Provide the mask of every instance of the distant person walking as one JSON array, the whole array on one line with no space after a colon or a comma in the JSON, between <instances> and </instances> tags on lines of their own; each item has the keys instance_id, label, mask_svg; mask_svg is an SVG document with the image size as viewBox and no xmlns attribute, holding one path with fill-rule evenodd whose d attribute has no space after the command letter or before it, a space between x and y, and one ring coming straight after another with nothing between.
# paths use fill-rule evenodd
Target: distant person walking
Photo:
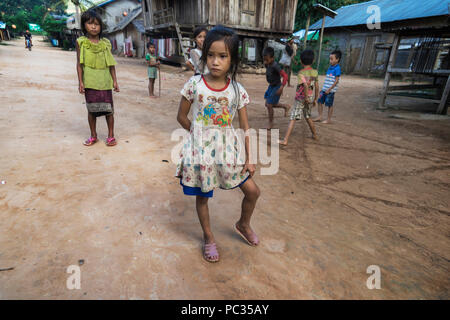
<instances>
[{"instance_id":1,"label":"distant person walking","mask_svg":"<svg viewBox=\"0 0 450 320\"><path fill-rule=\"evenodd\" d=\"M288 76L288 87L291 87L290 81L291 77L291 69L292 59L294 55L294 50L293 46L294 42L292 37L288 39L288 42L285 47L282 53L282 56L279 62L282 67L282 68L286 73Z\"/></svg>"}]
</instances>

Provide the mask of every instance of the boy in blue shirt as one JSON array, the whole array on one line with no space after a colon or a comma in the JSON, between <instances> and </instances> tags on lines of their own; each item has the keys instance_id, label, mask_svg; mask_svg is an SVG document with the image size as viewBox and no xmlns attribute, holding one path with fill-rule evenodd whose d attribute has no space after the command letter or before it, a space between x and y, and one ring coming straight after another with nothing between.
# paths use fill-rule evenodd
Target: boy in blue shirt
<instances>
[{"instance_id":1,"label":"boy in blue shirt","mask_svg":"<svg viewBox=\"0 0 450 320\"><path fill-rule=\"evenodd\" d=\"M323 103L328 109L328 116L327 120L321 122L326 124L331 123L331 119L333 111L334 96L338 88L338 84L340 79L341 73L341 69L339 63L341 59L342 55L341 51L337 50L330 53L330 66L327 71L326 76L323 87L320 93L317 101L318 105L319 116L312 121L316 122L321 121L322 117L323 109Z\"/></svg>"}]
</instances>

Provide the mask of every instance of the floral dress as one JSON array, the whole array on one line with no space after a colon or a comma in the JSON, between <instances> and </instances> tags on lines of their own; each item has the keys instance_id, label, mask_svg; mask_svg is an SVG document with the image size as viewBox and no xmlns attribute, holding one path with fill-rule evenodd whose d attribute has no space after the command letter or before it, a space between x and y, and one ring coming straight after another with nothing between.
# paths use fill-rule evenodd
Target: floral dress
<instances>
[{"instance_id":1,"label":"floral dress","mask_svg":"<svg viewBox=\"0 0 450 320\"><path fill-rule=\"evenodd\" d=\"M201 188L201 192L209 192L215 188L230 189L237 187L248 178L249 172L241 173L245 160L245 145L244 140L239 138L231 123L236 111L248 105L250 101L246 90L238 83L234 83L229 79L225 88L218 90L209 87L202 75L191 77L180 93L191 103L192 117L190 132L183 142L176 171L176 177L180 177L182 185L195 188Z\"/></svg>"}]
</instances>

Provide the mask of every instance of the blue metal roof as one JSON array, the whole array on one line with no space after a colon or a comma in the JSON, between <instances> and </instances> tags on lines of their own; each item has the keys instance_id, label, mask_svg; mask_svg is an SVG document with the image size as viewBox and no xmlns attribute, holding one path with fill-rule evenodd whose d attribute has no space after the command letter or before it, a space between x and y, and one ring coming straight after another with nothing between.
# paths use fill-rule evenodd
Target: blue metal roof
<instances>
[{"instance_id":1,"label":"blue metal roof","mask_svg":"<svg viewBox=\"0 0 450 320\"><path fill-rule=\"evenodd\" d=\"M94 6L95 7L101 7L106 5L112 2L117 1L115 0L107 0L105 1L100 3ZM136 0L139 2L141 2L141 0Z\"/></svg>"},{"instance_id":2,"label":"blue metal roof","mask_svg":"<svg viewBox=\"0 0 450 320\"><path fill-rule=\"evenodd\" d=\"M132 22L135 27L136 28L138 32L145 34L145 32L144 21L142 20L133 20Z\"/></svg>"},{"instance_id":3,"label":"blue metal roof","mask_svg":"<svg viewBox=\"0 0 450 320\"><path fill-rule=\"evenodd\" d=\"M449 15L450 5L450 0L376 0L367 2L345 6L336 10L338 14L334 19L326 16L325 23L325 28L329 28L360 25L365 25L369 17L373 16L373 11L367 12L368 8L374 5L380 7L381 17L381 23L392 22L396 21L445 15ZM322 19L314 24L309 29L320 29L322 25Z\"/></svg>"}]
</instances>

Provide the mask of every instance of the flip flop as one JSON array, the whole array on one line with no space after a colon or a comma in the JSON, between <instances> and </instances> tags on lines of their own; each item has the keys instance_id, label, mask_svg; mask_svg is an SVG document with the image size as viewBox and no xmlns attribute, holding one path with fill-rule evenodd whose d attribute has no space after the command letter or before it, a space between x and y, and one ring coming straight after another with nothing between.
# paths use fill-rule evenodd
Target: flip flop
<instances>
[{"instance_id":1,"label":"flip flop","mask_svg":"<svg viewBox=\"0 0 450 320\"><path fill-rule=\"evenodd\" d=\"M89 139L82 143L86 146L91 146L97 142L98 140L97 138L93 138L92 135Z\"/></svg>"},{"instance_id":2,"label":"flip flop","mask_svg":"<svg viewBox=\"0 0 450 320\"><path fill-rule=\"evenodd\" d=\"M259 244L259 240L257 236L255 235L257 234L254 234L256 239L254 240L256 240L256 244L251 242L242 232L240 232L235 223L234 226L233 225L235 231L251 246L255 246L254 247L258 245Z\"/></svg>"},{"instance_id":3,"label":"flip flop","mask_svg":"<svg viewBox=\"0 0 450 320\"><path fill-rule=\"evenodd\" d=\"M117 143L116 139L113 137L108 137L106 141L106 145L109 146L115 146Z\"/></svg>"},{"instance_id":4,"label":"flip flop","mask_svg":"<svg viewBox=\"0 0 450 320\"><path fill-rule=\"evenodd\" d=\"M219 254L217 250L217 246L216 243L210 243L208 244L204 243L203 248L203 258L207 261L213 263L218 262L219 260ZM211 258L215 256L218 257L215 259Z\"/></svg>"}]
</instances>

